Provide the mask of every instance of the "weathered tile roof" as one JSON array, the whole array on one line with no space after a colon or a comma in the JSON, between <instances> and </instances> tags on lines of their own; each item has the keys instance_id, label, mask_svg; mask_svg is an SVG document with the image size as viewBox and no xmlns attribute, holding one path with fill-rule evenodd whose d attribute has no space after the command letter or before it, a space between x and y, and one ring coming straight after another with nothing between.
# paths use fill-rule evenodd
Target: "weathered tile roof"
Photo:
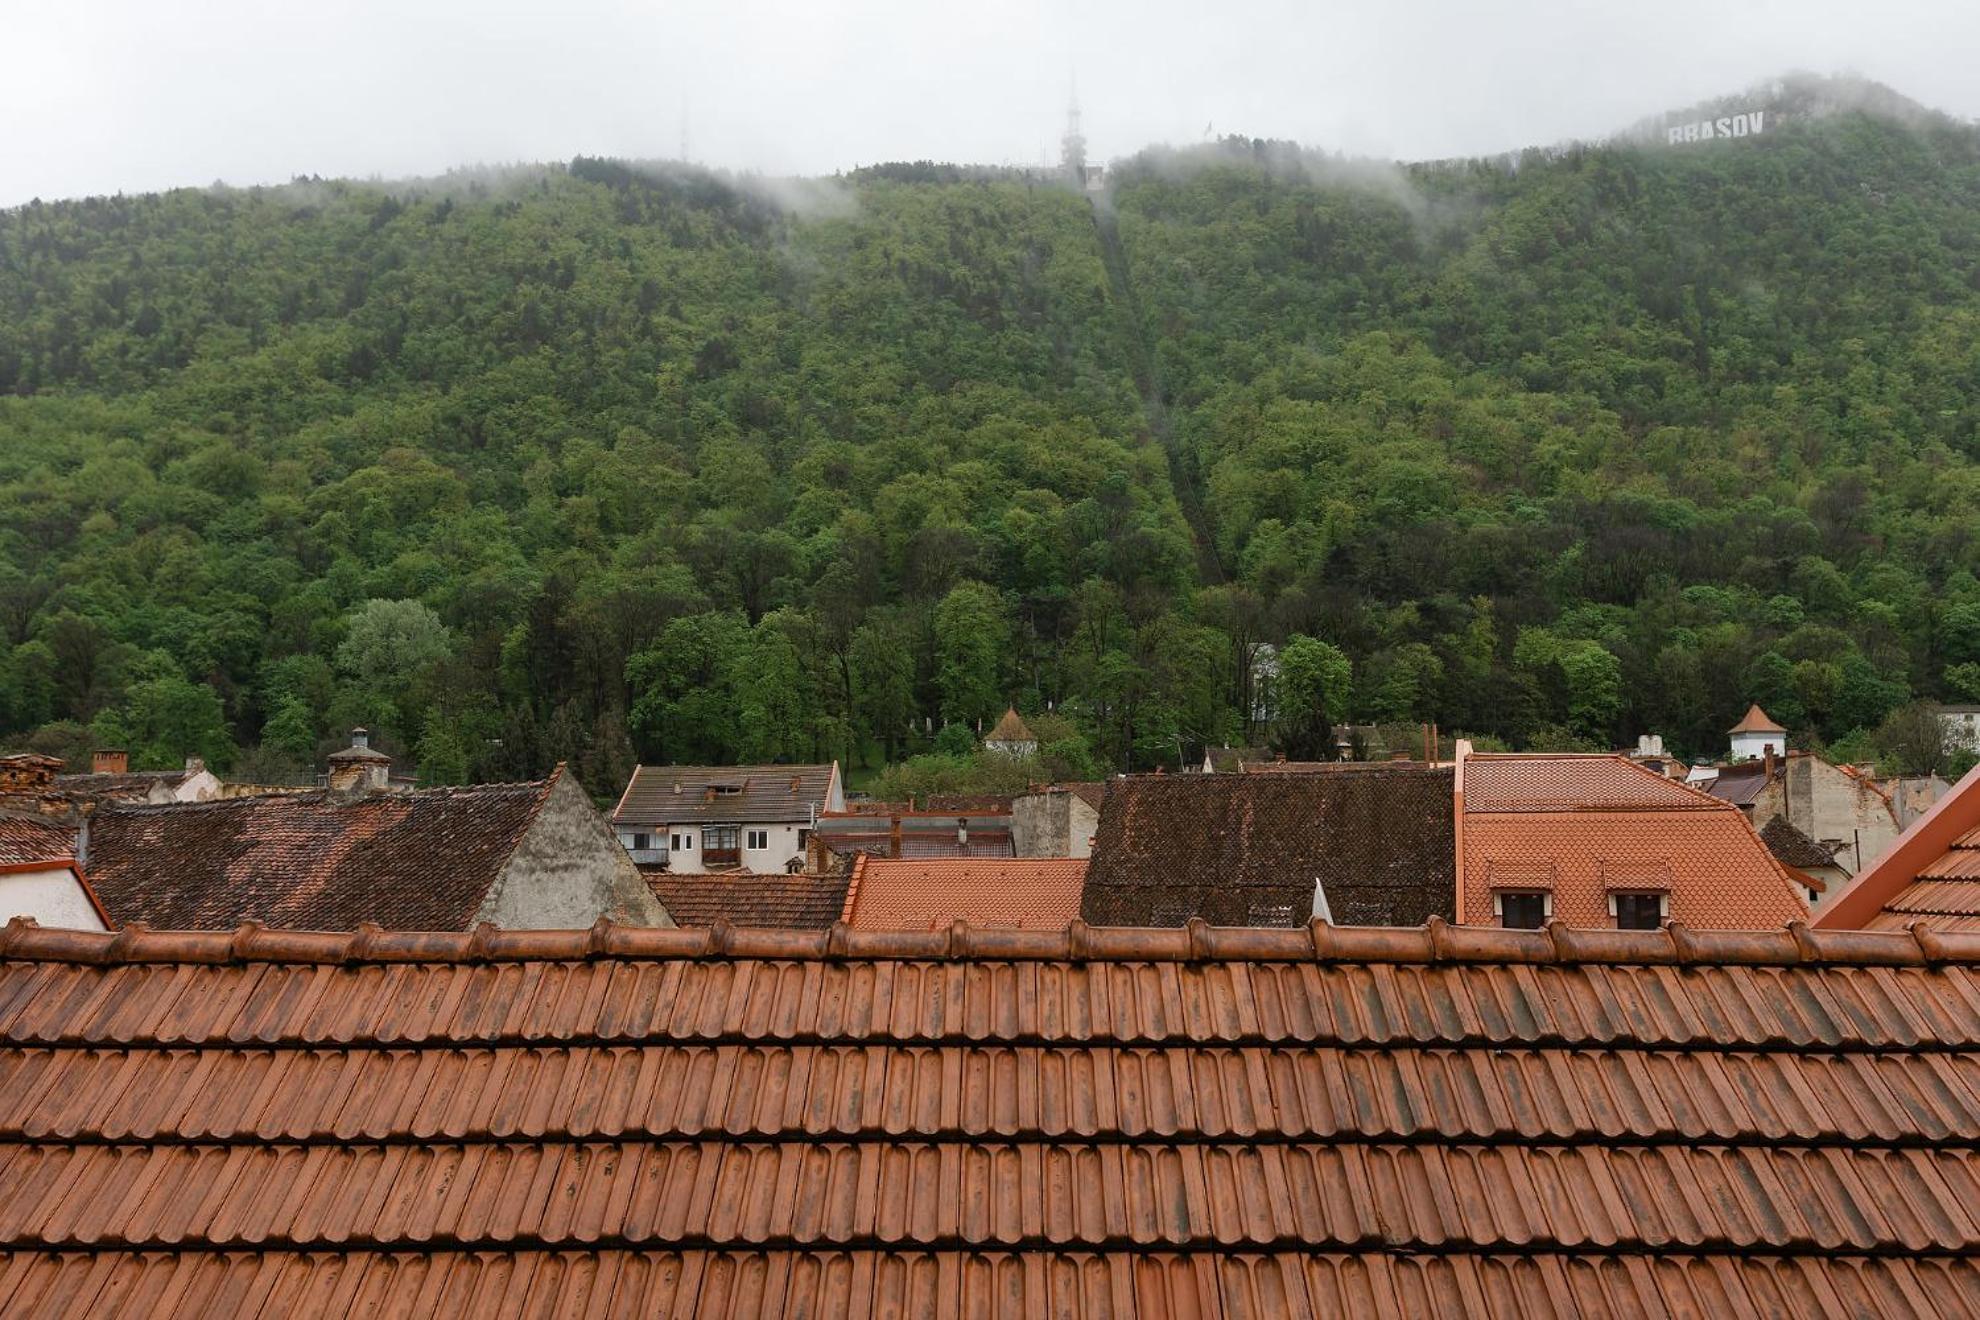
<instances>
[{"instance_id":1,"label":"weathered tile roof","mask_svg":"<svg viewBox=\"0 0 1980 1320\"><path fill-rule=\"evenodd\" d=\"M30 813L0 812L0 865L74 858L78 835L74 824Z\"/></svg>"},{"instance_id":2,"label":"weathered tile roof","mask_svg":"<svg viewBox=\"0 0 1980 1320\"><path fill-rule=\"evenodd\" d=\"M250 919L307 929L348 929L367 921L394 929L462 929L469 923L556 782L546 781L378 794L352 799L322 792L243 797L191 804L147 805L106 804L90 816L84 868L112 919L164 928L224 929Z\"/></svg>"},{"instance_id":3,"label":"weathered tile roof","mask_svg":"<svg viewBox=\"0 0 1980 1320\"><path fill-rule=\"evenodd\" d=\"M1757 703L1750 705L1749 709L1739 722L1730 729L1728 733L1786 733L1785 729L1769 717Z\"/></svg>"},{"instance_id":4,"label":"weathered tile roof","mask_svg":"<svg viewBox=\"0 0 1980 1320\"><path fill-rule=\"evenodd\" d=\"M822 930L841 918L850 877L843 871L835 875L799 875L734 872L691 874L644 870L649 885L678 926L709 926L722 919L740 927Z\"/></svg>"},{"instance_id":5,"label":"weathered tile roof","mask_svg":"<svg viewBox=\"0 0 1980 1320\"><path fill-rule=\"evenodd\" d=\"M821 848L842 856L865 853L883 857L898 855L905 858L1008 858L1016 856L1009 809L989 810L965 808L950 810L931 808L917 812L901 809L886 815L865 811L821 815L812 831Z\"/></svg>"},{"instance_id":6,"label":"weathered tile roof","mask_svg":"<svg viewBox=\"0 0 1980 1320\"><path fill-rule=\"evenodd\" d=\"M736 823L808 822L814 814L826 808L835 766L823 765L676 766L637 766L611 818L616 826L643 826L701 822Z\"/></svg>"},{"instance_id":7,"label":"weathered tile roof","mask_svg":"<svg viewBox=\"0 0 1980 1320\"><path fill-rule=\"evenodd\" d=\"M1214 773L1238 773L1245 765L1255 762L1265 762L1273 759L1274 753L1267 747L1216 747L1206 749L1206 755Z\"/></svg>"},{"instance_id":8,"label":"weathered tile roof","mask_svg":"<svg viewBox=\"0 0 1980 1320\"><path fill-rule=\"evenodd\" d=\"M1804 871L1830 867L1835 864L1833 850L1820 844L1784 817L1776 815L1769 818L1759 831L1761 840L1775 858L1785 865Z\"/></svg>"},{"instance_id":9,"label":"weathered tile roof","mask_svg":"<svg viewBox=\"0 0 1980 1320\"><path fill-rule=\"evenodd\" d=\"M1710 782L1698 786L1701 790L1715 797L1742 807L1752 806L1772 782L1763 762L1754 761L1720 767L1717 774ZM1777 763L1772 779L1784 777L1784 763Z\"/></svg>"},{"instance_id":10,"label":"weathered tile roof","mask_svg":"<svg viewBox=\"0 0 1980 1320\"><path fill-rule=\"evenodd\" d=\"M1013 859L891 860L862 855L853 864L843 917L853 929L922 930L945 928L958 920L990 928L1062 929L1078 915L1087 859L1037 858Z\"/></svg>"},{"instance_id":11,"label":"weathered tile roof","mask_svg":"<svg viewBox=\"0 0 1980 1320\"><path fill-rule=\"evenodd\" d=\"M1316 882L1323 886L1330 918L1343 925L1405 925L1454 911L1455 844L1452 771L1380 766L1355 774L1137 776L1109 781L1085 884L1081 913L1087 921L1109 925L1174 925L1193 915L1224 924L1298 924L1312 916Z\"/></svg>"},{"instance_id":12,"label":"weathered tile roof","mask_svg":"<svg viewBox=\"0 0 1980 1320\"><path fill-rule=\"evenodd\" d=\"M1027 743L1037 741L1033 732L1014 708L1010 706L984 741L991 743Z\"/></svg>"},{"instance_id":13,"label":"weathered tile roof","mask_svg":"<svg viewBox=\"0 0 1980 1320\"><path fill-rule=\"evenodd\" d=\"M84 934L10 927L0 941L0 1309L9 1314L599 1313L812 1314L1974 1314L1980 1278L1980 937L1788 930L1760 933L1332 929L1004 932L640 930L601 925L581 932Z\"/></svg>"},{"instance_id":14,"label":"weathered tile roof","mask_svg":"<svg viewBox=\"0 0 1980 1320\"><path fill-rule=\"evenodd\" d=\"M1943 930L1980 932L1980 767L1969 772L1838 893L1819 915L1815 924L1828 928L1897 930L1920 924Z\"/></svg>"}]
</instances>

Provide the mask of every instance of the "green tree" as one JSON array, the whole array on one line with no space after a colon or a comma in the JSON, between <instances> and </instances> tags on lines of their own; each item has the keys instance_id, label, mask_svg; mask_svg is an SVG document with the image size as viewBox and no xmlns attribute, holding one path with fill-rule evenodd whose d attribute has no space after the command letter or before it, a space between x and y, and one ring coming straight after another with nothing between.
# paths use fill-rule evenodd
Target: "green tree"
<instances>
[{"instance_id":1,"label":"green tree","mask_svg":"<svg viewBox=\"0 0 1980 1320\"><path fill-rule=\"evenodd\" d=\"M991 587L975 580L957 584L941 601L934 612L936 680L942 718L972 725L996 717L1005 705L1003 675L1009 641L1009 627L1002 599Z\"/></svg>"},{"instance_id":2,"label":"green tree","mask_svg":"<svg viewBox=\"0 0 1980 1320\"><path fill-rule=\"evenodd\" d=\"M1291 760L1321 760L1334 758L1332 724L1344 717L1353 676L1352 664L1346 654L1334 645L1306 636L1294 635L1278 650L1274 696L1278 717L1275 745Z\"/></svg>"}]
</instances>

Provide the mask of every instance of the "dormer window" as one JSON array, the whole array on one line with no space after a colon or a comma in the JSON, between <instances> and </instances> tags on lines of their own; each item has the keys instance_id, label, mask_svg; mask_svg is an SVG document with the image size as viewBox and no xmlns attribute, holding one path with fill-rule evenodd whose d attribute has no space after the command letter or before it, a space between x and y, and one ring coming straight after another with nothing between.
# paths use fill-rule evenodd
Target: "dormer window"
<instances>
[{"instance_id":1,"label":"dormer window","mask_svg":"<svg viewBox=\"0 0 1980 1320\"><path fill-rule=\"evenodd\" d=\"M1599 864L1600 877L1607 896L1609 912L1618 930L1657 930L1669 918L1669 898L1675 873L1668 860L1659 858L1626 858L1622 859L1603 859Z\"/></svg>"},{"instance_id":2,"label":"dormer window","mask_svg":"<svg viewBox=\"0 0 1980 1320\"><path fill-rule=\"evenodd\" d=\"M1667 918L1668 910L1668 896L1662 893L1646 892L1612 892L1609 896L1609 908L1618 930L1656 930L1661 928Z\"/></svg>"},{"instance_id":3,"label":"dormer window","mask_svg":"<svg viewBox=\"0 0 1980 1320\"><path fill-rule=\"evenodd\" d=\"M739 783L728 782L711 784L712 791L719 796L737 795L743 792L743 785Z\"/></svg>"},{"instance_id":4,"label":"dormer window","mask_svg":"<svg viewBox=\"0 0 1980 1320\"><path fill-rule=\"evenodd\" d=\"M1494 916L1505 929L1539 929L1553 914L1553 893L1558 880L1558 869L1552 861L1506 860L1494 859L1487 862L1487 882L1492 894Z\"/></svg>"}]
</instances>

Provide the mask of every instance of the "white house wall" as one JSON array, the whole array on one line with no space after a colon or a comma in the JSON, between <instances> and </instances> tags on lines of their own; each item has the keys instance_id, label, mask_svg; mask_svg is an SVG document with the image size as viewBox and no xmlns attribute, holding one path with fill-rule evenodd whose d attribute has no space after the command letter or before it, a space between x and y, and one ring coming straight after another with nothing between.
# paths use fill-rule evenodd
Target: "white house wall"
<instances>
[{"instance_id":1,"label":"white house wall","mask_svg":"<svg viewBox=\"0 0 1980 1320\"><path fill-rule=\"evenodd\" d=\"M16 916L30 917L42 926L103 932L106 928L74 873L65 866L44 871L29 871L0 875L0 924Z\"/></svg>"},{"instance_id":2,"label":"white house wall","mask_svg":"<svg viewBox=\"0 0 1980 1320\"><path fill-rule=\"evenodd\" d=\"M782 873L793 858L804 859L805 845L800 833L810 827L808 823L739 824L737 828L742 870L763 873ZM702 860L705 851L702 826L688 825L643 827L637 830L621 827L616 831L620 842L629 852L634 849L637 834L647 835L655 848L664 848L667 853L669 872L677 874L706 874L709 869ZM765 831L766 847L754 848L749 847L749 833L754 830ZM673 847L675 839L681 840L682 847Z\"/></svg>"}]
</instances>

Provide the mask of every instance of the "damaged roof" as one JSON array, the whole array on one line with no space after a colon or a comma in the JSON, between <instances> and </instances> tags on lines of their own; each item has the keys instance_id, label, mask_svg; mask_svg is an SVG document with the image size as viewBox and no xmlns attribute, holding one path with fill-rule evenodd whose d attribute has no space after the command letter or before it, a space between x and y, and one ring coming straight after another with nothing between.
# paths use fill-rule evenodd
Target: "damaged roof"
<instances>
[{"instance_id":1,"label":"damaged roof","mask_svg":"<svg viewBox=\"0 0 1980 1320\"><path fill-rule=\"evenodd\" d=\"M169 805L104 804L89 819L83 868L114 921L180 929L226 929L248 920L309 929L348 929L366 921L395 929L463 929L473 917L558 780L555 774L546 781L435 789L349 798L326 792L278 794Z\"/></svg>"},{"instance_id":2,"label":"damaged roof","mask_svg":"<svg viewBox=\"0 0 1980 1320\"><path fill-rule=\"evenodd\" d=\"M1333 929L816 932L631 929L603 923L589 931L318 935L273 931L89 934L12 926L0 935L0 1312L70 1315L122 1308L157 1314L1197 1314L1971 1314L1980 1291L1980 937L1790 930L1761 933Z\"/></svg>"},{"instance_id":3,"label":"damaged roof","mask_svg":"<svg viewBox=\"0 0 1980 1320\"><path fill-rule=\"evenodd\" d=\"M1324 890L1326 915L1342 925L1415 925L1432 915L1452 915L1455 901L1454 777L1451 770L1381 765L1342 774L1137 775L1109 781L1084 887L1082 914L1087 921L1109 925L1177 925L1192 915L1227 925L1292 925L1314 916L1316 884Z\"/></svg>"}]
</instances>

